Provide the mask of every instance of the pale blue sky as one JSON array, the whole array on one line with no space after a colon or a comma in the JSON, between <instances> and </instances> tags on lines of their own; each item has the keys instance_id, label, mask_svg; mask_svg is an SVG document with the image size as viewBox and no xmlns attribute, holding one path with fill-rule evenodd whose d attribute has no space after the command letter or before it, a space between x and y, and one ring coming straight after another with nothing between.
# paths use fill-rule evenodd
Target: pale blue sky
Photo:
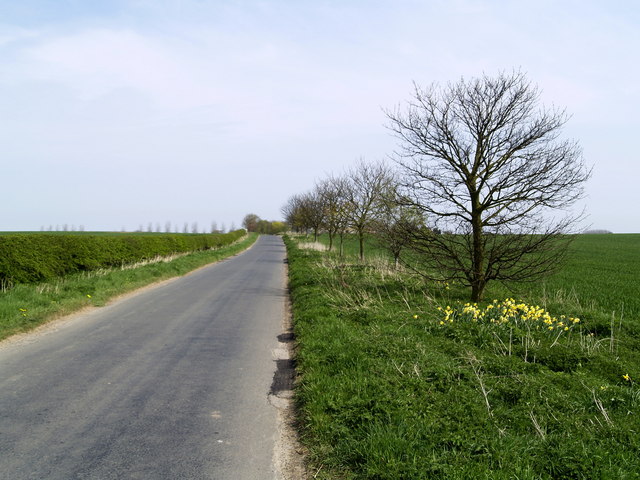
<instances>
[{"instance_id":1,"label":"pale blue sky","mask_svg":"<svg viewBox=\"0 0 640 480\"><path fill-rule=\"evenodd\" d=\"M0 230L35 230L52 225L82 225L89 230L132 230L141 225L198 223L201 229L212 223L239 226L244 214L253 212L266 219L280 219L280 208L290 195L311 189L314 180L352 165L359 157L378 161L393 152L396 141L385 128L384 110L408 100L414 81L421 85L521 68L542 90L543 103L563 107L572 115L564 133L582 144L586 161L595 168L584 202L591 226L621 232L640 232L640 219L635 192L640 170L634 141L640 128L637 113L640 102L640 8L635 1L494 0L290 1L125 0L92 2L81 0L0 0L0 157L4 198L0 212Z\"/></svg>"}]
</instances>

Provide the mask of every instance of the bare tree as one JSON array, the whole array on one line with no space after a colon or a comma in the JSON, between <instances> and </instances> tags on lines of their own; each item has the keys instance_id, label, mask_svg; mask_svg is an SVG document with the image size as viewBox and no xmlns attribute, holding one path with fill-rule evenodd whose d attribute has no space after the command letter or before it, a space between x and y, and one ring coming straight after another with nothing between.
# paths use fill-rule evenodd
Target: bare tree
<instances>
[{"instance_id":1,"label":"bare tree","mask_svg":"<svg viewBox=\"0 0 640 480\"><path fill-rule=\"evenodd\" d=\"M310 227L309 227L304 207L303 194L297 194L289 197L285 205L281 208L281 212L285 218L285 222L289 225L290 229L298 233L303 231L306 233Z\"/></svg>"},{"instance_id":2,"label":"bare tree","mask_svg":"<svg viewBox=\"0 0 640 480\"><path fill-rule=\"evenodd\" d=\"M310 229L314 234L314 241L317 241L318 235L323 223L325 213L321 198L314 189L314 191L291 196L281 210L287 223L296 231L304 231L306 234Z\"/></svg>"},{"instance_id":3,"label":"bare tree","mask_svg":"<svg viewBox=\"0 0 640 480\"><path fill-rule=\"evenodd\" d=\"M393 189L393 176L390 169L384 162L368 163L361 159L347 174L347 184L345 190L346 208L345 212L348 218L350 227L356 232L359 242L359 251L360 259L364 260L364 235L371 230L372 224L383 208L383 200L389 189Z\"/></svg>"},{"instance_id":4,"label":"bare tree","mask_svg":"<svg viewBox=\"0 0 640 480\"><path fill-rule=\"evenodd\" d=\"M397 192L390 191L388 195L384 200L382 211L374 221L374 229L377 239L388 252L393 256L395 267L398 267L402 253L411 246L413 237L418 232L427 228L427 224L426 219L421 211L398 196Z\"/></svg>"},{"instance_id":5,"label":"bare tree","mask_svg":"<svg viewBox=\"0 0 640 480\"><path fill-rule=\"evenodd\" d=\"M329 239L329 251L332 251L335 236L339 234L340 240L340 255L342 255L343 238L348 225L348 221L346 196L348 185L345 177L337 177L332 175L316 184L315 191L320 200L324 210L323 221L323 228L328 233Z\"/></svg>"},{"instance_id":6,"label":"bare tree","mask_svg":"<svg viewBox=\"0 0 640 480\"><path fill-rule=\"evenodd\" d=\"M539 106L539 90L530 84L521 72L491 77L486 76L441 87L435 85L427 89L416 88L405 110L398 109L387 113L390 128L401 141L396 160L403 175L404 199L427 216L433 227L452 233L439 235L429 228L415 232L412 246L423 255L425 275L438 271L471 287L472 301L481 300L487 283L492 280L530 280L552 270L564 256L569 238L566 234L577 219L568 213L560 219L553 219L553 212L571 205L580 197L590 172L585 166L578 143L560 139L561 130L567 120L565 112Z\"/></svg>"},{"instance_id":7,"label":"bare tree","mask_svg":"<svg viewBox=\"0 0 640 480\"><path fill-rule=\"evenodd\" d=\"M322 198L318 194L316 189L301 196L301 202L302 214L304 218L304 223L313 231L314 237L314 241L317 241L319 232L323 225L325 212Z\"/></svg>"},{"instance_id":8,"label":"bare tree","mask_svg":"<svg viewBox=\"0 0 640 480\"><path fill-rule=\"evenodd\" d=\"M258 228L258 223L260 222L260 218L257 214L250 213L245 216L242 222L242 226L249 232L256 232Z\"/></svg>"}]
</instances>

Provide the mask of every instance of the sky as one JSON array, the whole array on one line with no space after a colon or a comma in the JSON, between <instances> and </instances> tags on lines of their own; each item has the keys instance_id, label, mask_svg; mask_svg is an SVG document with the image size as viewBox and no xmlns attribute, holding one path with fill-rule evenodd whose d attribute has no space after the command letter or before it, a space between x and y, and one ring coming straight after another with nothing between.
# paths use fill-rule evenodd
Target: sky
<instances>
[{"instance_id":1,"label":"sky","mask_svg":"<svg viewBox=\"0 0 640 480\"><path fill-rule=\"evenodd\" d=\"M562 135L581 144L585 162L594 169L583 200L575 208L588 214L583 226L621 233L640 232L640 211L636 194L640 171L635 141L640 130L640 2L616 0L141 0L0 0L0 159L3 199L0 209L0 231L81 228L88 230L133 230L171 226L182 231L184 224L202 229L239 227L245 214L254 213L266 220L282 219L281 208L291 195L311 190L315 181L345 170L361 159L376 161L389 158L399 142L388 130L385 111L407 103L415 83L421 86L519 70L541 90L541 104L565 108L570 117Z\"/></svg>"}]
</instances>

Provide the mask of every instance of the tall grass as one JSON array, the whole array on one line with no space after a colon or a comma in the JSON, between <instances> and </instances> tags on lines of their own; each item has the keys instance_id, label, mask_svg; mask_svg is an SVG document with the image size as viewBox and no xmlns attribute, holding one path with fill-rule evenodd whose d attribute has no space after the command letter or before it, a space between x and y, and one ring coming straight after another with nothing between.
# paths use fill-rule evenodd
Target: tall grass
<instances>
[{"instance_id":1,"label":"tall grass","mask_svg":"<svg viewBox=\"0 0 640 480\"><path fill-rule=\"evenodd\" d=\"M193 253L171 255L110 268L105 268L61 277L37 284L18 284L9 289L0 291L0 340L16 333L27 331L49 320L72 312L87 306L100 306L116 296L154 282L185 274L190 271L241 252L255 242L258 234L250 234L236 243L213 250L198 251Z\"/></svg>"},{"instance_id":2,"label":"tall grass","mask_svg":"<svg viewBox=\"0 0 640 480\"><path fill-rule=\"evenodd\" d=\"M626 288L608 291L620 282L613 273L616 268L637 277L640 269L632 248L637 248L640 236L580 237L574 245L571 263L559 274L536 286L494 285L486 304L466 305L467 292L459 286L424 282L405 271L395 269L371 248L371 261L362 263L352 257L339 258L322 251L299 248L288 238L291 290L300 375L296 398L300 409L303 438L318 478L377 479L457 479L480 478L558 479L637 478L640 467L640 386L640 320ZM596 278L581 282L587 271L604 272L600 284ZM625 304L625 315L619 315L620 304Z\"/></svg>"}]
</instances>

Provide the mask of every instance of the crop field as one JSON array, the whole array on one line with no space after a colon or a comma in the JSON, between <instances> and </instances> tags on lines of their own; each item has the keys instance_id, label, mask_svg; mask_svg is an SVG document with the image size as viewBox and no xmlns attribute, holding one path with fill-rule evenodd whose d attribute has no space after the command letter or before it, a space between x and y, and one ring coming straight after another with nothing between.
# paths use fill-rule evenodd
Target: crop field
<instances>
[{"instance_id":1,"label":"crop field","mask_svg":"<svg viewBox=\"0 0 640 480\"><path fill-rule=\"evenodd\" d=\"M154 282L181 275L200 267L238 253L247 248L256 240L257 234L245 235L244 230L220 235L167 234L113 235L75 234L63 235L35 233L0 235L0 340L14 334L32 329L51 319L76 311L84 307L102 305L115 296Z\"/></svg>"},{"instance_id":2,"label":"crop field","mask_svg":"<svg viewBox=\"0 0 640 480\"><path fill-rule=\"evenodd\" d=\"M401 269L395 269L381 250L370 244L364 264L348 255L343 258L309 245L302 238L288 239L290 284L298 352L299 381L297 395L302 434L316 478L375 479L449 479L490 478L547 479L640 478L640 304L636 279L640 277L640 235L583 235L573 243L568 261L557 274L534 284L489 284L485 303L468 304L468 290L441 282L429 283Z\"/></svg>"}]
</instances>

